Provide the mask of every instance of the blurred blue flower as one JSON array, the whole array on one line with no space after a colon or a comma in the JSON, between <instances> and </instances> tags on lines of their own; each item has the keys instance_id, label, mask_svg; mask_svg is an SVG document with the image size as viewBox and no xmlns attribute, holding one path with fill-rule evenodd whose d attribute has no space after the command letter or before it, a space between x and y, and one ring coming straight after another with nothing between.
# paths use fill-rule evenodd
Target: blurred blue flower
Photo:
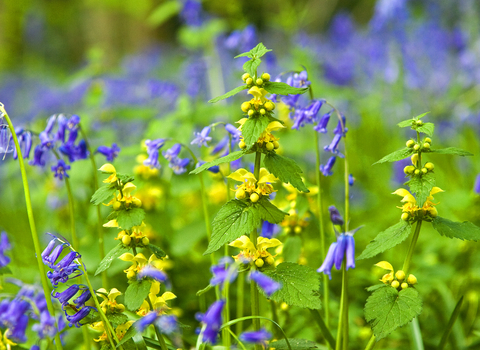
<instances>
[{"instance_id":1,"label":"blurred blue flower","mask_svg":"<svg viewBox=\"0 0 480 350\"><path fill-rule=\"evenodd\" d=\"M202 318L202 321L206 326L203 332L203 336L202 341L208 343L212 344L216 343L219 331L222 324L222 311L226 303L225 299L220 299L212 304Z\"/></svg>"},{"instance_id":2,"label":"blurred blue flower","mask_svg":"<svg viewBox=\"0 0 480 350\"><path fill-rule=\"evenodd\" d=\"M182 145L178 143L174 145L169 149L167 150L162 153L165 159L166 159L170 162L171 162L176 158L177 158L181 150Z\"/></svg>"},{"instance_id":3,"label":"blurred blue flower","mask_svg":"<svg viewBox=\"0 0 480 350\"><path fill-rule=\"evenodd\" d=\"M179 158L175 158L170 162L169 163L169 167L173 170L176 175L179 175L185 173L187 170L186 166L187 167L190 161L188 158L183 158L185 159Z\"/></svg>"},{"instance_id":4,"label":"blurred blue flower","mask_svg":"<svg viewBox=\"0 0 480 350\"><path fill-rule=\"evenodd\" d=\"M150 265L146 265L137 275L137 280L140 280L144 278L149 278L162 283L166 282L168 279L166 273Z\"/></svg>"},{"instance_id":5,"label":"blurred blue flower","mask_svg":"<svg viewBox=\"0 0 480 350\"><path fill-rule=\"evenodd\" d=\"M160 168L160 164L158 159L159 157L159 149L162 148L165 142L165 139L157 139L155 140L147 140L146 139L145 144L147 148L148 158L145 160L143 164L152 168Z\"/></svg>"},{"instance_id":6,"label":"blurred blue flower","mask_svg":"<svg viewBox=\"0 0 480 350\"><path fill-rule=\"evenodd\" d=\"M55 318L51 316L47 309L46 311L41 312L40 317L40 322L33 325L32 328L33 331L37 332L39 338L42 339L48 338L53 339L57 332L57 328L55 326Z\"/></svg>"},{"instance_id":7,"label":"blurred blue flower","mask_svg":"<svg viewBox=\"0 0 480 350\"><path fill-rule=\"evenodd\" d=\"M218 165L214 165L216 166L212 166L207 169L209 171L216 174L220 172L220 169ZM195 167L197 168L201 166L206 163L205 161L199 160L196 165Z\"/></svg>"},{"instance_id":8,"label":"blurred blue flower","mask_svg":"<svg viewBox=\"0 0 480 350\"><path fill-rule=\"evenodd\" d=\"M147 327L151 325L157 320L158 316L157 312L155 311L151 311L139 320L135 322L134 326L139 332L143 332Z\"/></svg>"},{"instance_id":9,"label":"blurred blue flower","mask_svg":"<svg viewBox=\"0 0 480 350\"><path fill-rule=\"evenodd\" d=\"M54 177L58 177L60 179L58 180L63 180L64 177L69 177L67 170L71 170L69 169L72 168L63 161L65 160L59 159L57 164L52 166L51 169L53 173L54 171Z\"/></svg>"},{"instance_id":10,"label":"blurred blue flower","mask_svg":"<svg viewBox=\"0 0 480 350\"><path fill-rule=\"evenodd\" d=\"M32 135L30 131L25 130L21 128L19 128L15 130L17 137L21 150L24 159L30 158L29 157L32 146ZM14 147L13 152L13 159L17 159L18 157L17 151L16 147ZM1 138L2 138L0 135L0 153L3 153L1 143L2 143ZM13 145L13 138L12 136L10 140L12 145Z\"/></svg>"},{"instance_id":11,"label":"blurred blue flower","mask_svg":"<svg viewBox=\"0 0 480 350\"><path fill-rule=\"evenodd\" d=\"M209 283L213 286L220 285L220 289L223 289L224 282L233 283L238 275L238 266L234 262L232 258L228 257L224 257L220 259L217 265L213 265L210 269L213 275Z\"/></svg>"},{"instance_id":12,"label":"blurred blue flower","mask_svg":"<svg viewBox=\"0 0 480 350\"><path fill-rule=\"evenodd\" d=\"M161 315L155 322L157 326L161 333L169 335L174 333L179 332L179 327L177 318L173 315Z\"/></svg>"},{"instance_id":13,"label":"blurred blue flower","mask_svg":"<svg viewBox=\"0 0 480 350\"><path fill-rule=\"evenodd\" d=\"M478 174L475 181L474 188L474 192L478 194L480 194L480 174Z\"/></svg>"},{"instance_id":14,"label":"blurred blue flower","mask_svg":"<svg viewBox=\"0 0 480 350\"><path fill-rule=\"evenodd\" d=\"M335 164L336 158L337 157L333 156L329 158L326 165L321 164L319 169L325 177L326 176L330 176L333 174L332 169L333 165Z\"/></svg>"},{"instance_id":15,"label":"blurred blue flower","mask_svg":"<svg viewBox=\"0 0 480 350\"><path fill-rule=\"evenodd\" d=\"M208 147L207 141L208 142L212 140L213 139L207 135L209 135L211 131L211 126L206 126L208 127L204 127L200 133L199 132L195 132L194 134L195 136L194 140L191 141L191 144L197 144L199 148L203 146Z\"/></svg>"},{"instance_id":16,"label":"blurred blue flower","mask_svg":"<svg viewBox=\"0 0 480 350\"><path fill-rule=\"evenodd\" d=\"M250 273L249 278L252 280L263 290L267 297L270 297L271 295L282 287L282 285L278 282L272 279L266 275L256 270L255 270Z\"/></svg>"},{"instance_id":17,"label":"blurred blue flower","mask_svg":"<svg viewBox=\"0 0 480 350\"><path fill-rule=\"evenodd\" d=\"M267 348L267 341L271 339L272 338L272 334L265 329L263 327L261 330L255 331L244 332L240 334L239 338L241 341L246 343L261 344L266 348Z\"/></svg>"},{"instance_id":18,"label":"blurred blue flower","mask_svg":"<svg viewBox=\"0 0 480 350\"><path fill-rule=\"evenodd\" d=\"M196 0L184 0L182 9L180 12L180 17L186 25L194 27L198 27L202 25L204 20L204 14L203 14L201 2Z\"/></svg>"},{"instance_id":19,"label":"blurred blue flower","mask_svg":"<svg viewBox=\"0 0 480 350\"><path fill-rule=\"evenodd\" d=\"M343 217L341 215L336 207L332 205L328 208L330 215L330 219L333 224L342 226L344 223Z\"/></svg>"},{"instance_id":20,"label":"blurred blue flower","mask_svg":"<svg viewBox=\"0 0 480 350\"><path fill-rule=\"evenodd\" d=\"M271 239L272 238L276 236L277 236L281 229L280 229L279 225L271 223L267 221L263 221L260 235L263 237Z\"/></svg>"},{"instance_id":21,"label":"blurred blue flower","mask_svg":"<svg viewBox=\"0 0 480 350\"><path fill-rule=\"evenodd\" d=\"M117 157L121 149L118 147L116 143L112 143L112 147L104 146L100 146L97 148L97 152L102 154L106 157L106 161L111 162Z\"/></svg>"},{"instance_id":22,"label":"blurred blue flower","mask_svg":"<svg viewBox=\"0 0 480 350\"><path fill-rule=\"evenodd\" d=\"M2 268L6 266L11 262L10 258L5 255L6 251L10 250L12 248L7 235L6 232L1 232L0 237L0 268Z\"/></svg>"}]
</instances>

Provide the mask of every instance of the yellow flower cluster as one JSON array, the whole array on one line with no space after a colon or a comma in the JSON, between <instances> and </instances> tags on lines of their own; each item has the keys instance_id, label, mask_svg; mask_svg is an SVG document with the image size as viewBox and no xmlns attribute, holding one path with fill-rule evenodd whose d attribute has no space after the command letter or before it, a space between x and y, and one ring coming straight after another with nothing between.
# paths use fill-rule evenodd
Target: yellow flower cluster
<instances>
[{"instance_id":1,"label":"yellow flower cluster","mask_svg":"<svg viewBox=\"0 0 480 350\"><path fill-rule=\"evenodd\" d=\"M415 216L421 209L424 215L428 213L433 218L438 215L437 208L436 210L435 205L439 203L433 203L433 195L444 191L438 187L433 187L426 201L421 208L418 205L415 198L408 190L404 189L398 189L392 193L404 198L400 201L404 203L401 207L397 207L401 209L403 213L401 218L406 221L410 218Z\"/></svg>"},{"instance_id":2,"label":"yellow flower cluster","mask_svg":"<svg viewBox=\"0 0 480 350\"><path fill-rule=\"evenodd\" d=\"M268 195L275 191L271 183L277 182L277 178L273 175L269 173L267 169L261 167L259 174L259 179L257 180L253 174L242 168L230 174L228 177L243 184L237 186L236 191L236 199L244 199L248 197L252 202L257 202L262 195Z\"/></svg>"},{"instance_id":3,"label":"yellow flower cluster","mask_svg":"<svg viewBox=\"0 0 480 350\"><path fill-rule=\"evenodd\" d=\"M170 300L177 298L175 294L171 292L165 292L160 296L157 295L160 293L160 282L154 280L151 286L150 291L148 297L154 309L159 315L165 313L166 310L170 309L166 302ZM136 311L137 315L144 317L148 313L149 313L151 309L148 301L144 300L141 306L137 312Z\"/></svg>"},{"instance_id":4,"label":"yellow flower cluster","mask_svg":"<svg viewBox=\"0 0 480 350\"><path fill-rule=\"evenodd\" d=\"M106 313L122 312L125 310L125 306L116 302L116 298L120 295L122 294L118 289L114 288L112 288L109 293L105 288L102 288L97 291L104 300L100 303L100 307L101 307L103 312Z\"/></svg>"},{"instance_id":5,"label":"yellow flower cluster","mask_svg":"<svg viewBox=\"0 0 480 350\"><path fill-rule=\"evenodd\" d=\"M143 221L142 224L138 226L134 226L130 231L123 230L119 232L115 240L121 240L124 245L129 246L133 239L136 245L142 244L146 246L151 242L147 236L151 232L151 228L147 226Z\"/></svg>"},{"instance_id":6,"label":"yellow flower cluster","mask_svg":"<svg viewBox=\"0 0 480 350\"><path fill-rule=\"evenodd\" d=\"M148 265L150 265L160 270L162 266L162 260L158 258L153 254L148 259L141 253L134 255L130 253L123 253L119 258L120 260L130 262L132 265L124 271L128 279L135 279L137 274L145 267Z\"/></svg>"},{"instance_id":7,"label":"yellow flower cluster","mask_svg":"<svg viewBox=\"0 0 480 350\"><path fill-rule=\"evenodd\" d=\"M130 193L135 190L136 186L130 182L126 182L118 194L114 194L113 198L106 206L112 205L113 210L118 210L124 206L125 208L136 207L142 207L142 201ZM118 180L116 171L115 167L111 164L107 163L102 166L99 170L110 175L107 179L102 182L106 183L114 183Z\"/></svg>"},{"instance_id":8,"label":"yellow flower cluster","mask_svg":"<svg viewBox=\"0 0 480 350\"><path fill-rule=\"evenodd\" d=\"M408 278L405 280L406 275L404 271L400 270L395 273L393 267L388 261L382 261L374 265L389 271L390 272L386 274L380 279L383 283L388 284L397 289L402 288L400 289L405 289L417 283L417 279L413 274L409 274Z\"/></svg>"},{"instance_id":9,"label":"yellow flower cluster","mask_svg":"<svg viewBox=\"0 0 480 350\"><path fill-rule=\"evenodd\" d=\"M94 331L103 332L101 336L98 338L93 340L96 342L107 341L108 339L107 333L104 327L103 321L99 321L94 323L90 326ZM129 321L124 324L117 326L115 330L116 335L119 340L122 340L128 330L134 322L132 319L131 321Z\"/></svg>"},{"instance_id":10,"label":"yellow flower cluster","mask_svg":"<svg viewBox=\"0 0 480 350\"><path fill-rule=\"evenodd\" d=\"M275 262L274 256L266 249L276 247L282 244L279 240L274 238L270 239L263 237L258 237L256 247L251 241L248 236L244 235L229 244L231 246L238 248L243 250L237 255L233 258L242 262L254 262L257 267L262 267L265 263L272 266Z\"/></svg>"}]
</instances>

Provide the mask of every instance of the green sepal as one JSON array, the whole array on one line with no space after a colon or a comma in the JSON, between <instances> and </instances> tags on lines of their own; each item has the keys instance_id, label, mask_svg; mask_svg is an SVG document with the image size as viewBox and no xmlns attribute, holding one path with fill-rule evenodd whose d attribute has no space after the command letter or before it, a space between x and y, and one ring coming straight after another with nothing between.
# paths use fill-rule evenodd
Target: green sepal
<instances>
[{"instance_id":1,"label":"green sepal","mask_svg":"<svg viewBox=\"0 0 480 350\"><path fill-rule=\"evenodd\" d=\"M299 258L300 258L302 246L302 241L300 237L298 236L289 236L284 242L282 250L282 255L284 259L285 262L292 262L297 263Z\"/></svg>"},{"instance_id":2,"label":"green sepal","mask_svg":"<svg viewBox=\"0 0 480 350\"><path fill-rule=\"evenodd\" d=\"M459 148L453 147L447 147L449 148L437 149L430 149L428 152L439 154L445 154L463 156L473 156L473 154L469 152Z\"/></svg>"},{"instance_id":3,"label":"green sepal","mask_svg":"<svg viewBox=\"0 0 480 350\"><path fill-rule=\"evenodd\" d=\"M282 82L273 82L269 81L264 83L263 88L271 94L286 95L292 94L293 95L302 94L308 91L309 87L302 88L298 88L294 87Z\"/></svg>"},{"instance_id":4,"label":"green sepal","mask_svg":"<svg viewBox=\"0 0 480 350\"><path fill-rule=\"evenodd\" d=\"M125 302L125 306L131 311L136 311L141 306L143 302L147 297L149 293L152 282L146 279L141 280L137 280L129 284L125 292L125 296L124 300Z\"/></svg>"},{"instance_id":5,"label":"green sepal","mask_svg":"<svg viewBox=\"0 0 480 350\"><path fill-rule=\"evenodd\" d=\"M121 210L117 211L118 215L116 219L118 223L119 227L125 230L130 230L132 227L141 225L145 217L145 211L141 208L134 208L126 210Z\"/></svg>"},{"instance_id":6,"label":"green sepal","mask_svg":"<svg viewBox=\"0 0 480 350\"><path fill-rule=\"evenodd\" d=\"M263 273L269 276L269 277L282 284L282 288L272 294L270 298L279 303L284 302L292 306L298 306L303 308L316 309L321 309L321 304L319 290L320 286L319 275L314 269L310 267L289 262L283 262L274 269L270 270L264 270ZM259 288L260 292L265 295L263 291Z\"/></svg>"},{"instance_id":7,"label":"green sepal","mask_svg":"<svg viewBox=\"0 0 480 350\"><path fill-rule=\"evenodd\" d=\"M248 148L254 145L258 140L260 136L265 130L269 124L269 120L267 116L263 115L264 116L260 116L252 117L248 118L242 126L242 134L244 141Z\"/></svg>"},{"instance_id":8,"label":"green sepal","mask_svg":"<svg viewBox=\"0 0 480 350\"><path fill-rule=\"evenodd\" d=\"M263 44L264 43L259 43L259 44L248 52L243 53L236 56L233 58L246 57L253 59L259 58L263 56L268 52L272 51L271 49L267 49Z\"/></svg>"},{"instance_id":9,"label":"green sepal","mask_svg":"<svg viewBox=\"0 0 480 350\"><path fill-rule=\"evenodd\" d=\"M245 153L245 151L237 151L229 154L225 156L204 164L201 166L191 171L190 174L197 174L213 166L215 166L224 163L231 162L237 160L242 157Z\"/></svg>"},{"instance_id":10,"label":"green sepal","mask_svg":"<svg viewBox=\"0 0 480 350\"><path fill-rule=\"evenodd\" d=\"M135 326L135 322L134 324L132 324L123 337L120 341L116 346L117 349L120 345L124 344L137 334L137 330Z\"/></svg>"},{"instance_id":11,"label":"green sepal","mask_svg":"<svg viewBox=\"0 0 480 350\"><path fill-rule=\"evenodd\" d=\"M129 252L130 248L126 246L121 243L118 244L118 245L108 252L106 256L102 260L99 265L95 273L95 277L96 276L105 270L109 268L114 259L116 259L122 255L123 254Z\"/></svg>"},{"instance_id":12,"label":"green sepal","mask_svg":"<svg viewBox=\"0 0 480 350\"><path fill-rule=\"evenodd\" d=\"M95 205L98 205L106 201L110 201L115 194L116 188L115 184L111 184L109 185L105 185L99 188L96 191L92 196L90 202Z\"/></svg>"},{"instance_id":13,"label":"green sepal","mask_svg":"<svg viewBox=\"0 0 480 350\"><path fill-rule=\"evenodd\" d=\"M235 95L241 91L242 91L248 88L248 86L247 85L243 85L238 87L222 95L212 99L207 102L211 103L215 103L219 101L230 97Z\"/></svg>"},{"instance_id":14,"label":"green sepal","mask_svg":"<svg viewBox=\"0 0 480 350\"><path fill-rule=\"evenodd\" d=\"M448 219L437 216L432 221L433 228L439 233L444 236L451 238L457 238L463 240L471 240L475 241L480 240L480 228L472 223L467 221L461 222L455 222Z\"/></svg>"},{"instance_id":15,"label":"green sepal","mask_svg":"<svg viewBox=\"0 0 480 350\"><path fill-rule=\"evenodd\" d=\"M149 245L147 246L156 257L162 259L165 257L166 257L166 253L159 247L155 245L151 244L147 244Z\"/></svg>"},{"instance_id":16,"label":"green sepal","mask_svg":"<svg viewBox=\"0 0 480 350\"><path fill-rule=\"evenodd\" d=\"M370 258L375 256L383 252L396 246L406 240L406 238L410 235L412 226L409 222L402 220L398 223L392 226L381 232L370 242L362 253L357 259L358 260Z\"/></svg>"},{"instance_id":17,"label":"green sepal","mask_svg":"<svg viewBox=\"0 0 480 350\"><path fill-rule=\"evenodd\" d=\"M112 325L114 328L127 322L128 320L128 316L122 313L107 313L106 316L108 320Z\"/></svg>"},{"instance_id":18,"label":"green sepal","mask_svg":"<svg viewBox=\"0 0 480 350\"><path fill-rule=\"evenodd\" d=\"M387 162L392 162L401 160L406 158L413 154L414 152L413 148L404 148L389 154L378 161L372 164L372 165L379 164Z\"/></svg>"},{"instance_id":19,"label":"green sepal","mask_svg":"<svg viewBox=\"0 0 480 350\"><path fill-rule=\"evenodd\" d=\"M285 183L289 183L298 190L304 192L309 192L308 188L305 185L300 175L303 173L301 168L298 166L294 160L279 155L274 152L269 152L264 159L264 163L267 170L283 182Z\"/></svg>"},{"instance_id":20,"label":"green sepal","mask_svg":"<svg viewBox=\"0 0 480 350\"><path fill-rule=\"evenodd\" d=\"M318 345L314 342L309 340L304 339L288 338L288 340L290 344L292 350L300 350L319 349ZM271 348L275 348L277 350L289 350L289 348L284 338L280 340L269 343L269 347Z\"/></svg>"},{"instance_id":21,"label":"green sepal","mask_svg":"<svg viewBox=\"0 0 480 350\"><path fill-rule=\"evenodd\" d=\"M411 321L421 313L422 309L422 301L416 289L411 287L399 291L395 288L389 285L385 286L374 291L368 299L364 310L366 319L372 328L374 334L378 340L385 338L389 334L396 329L405 325Z\"/></svg>"},{"instance_id":22,"label":"green sepal","mask_svg":"<svg viewBox=\"0 0 480 350\"><path fill-rule=\"evenodd\" d=\"M417 205L422 208L427 198L430 194L430 192L435 185L435 177L433 172L429 172L426 174L413 175L409 181L404 184L410 186L410 193L415 194Z\"/></svg>"}]
</instances>

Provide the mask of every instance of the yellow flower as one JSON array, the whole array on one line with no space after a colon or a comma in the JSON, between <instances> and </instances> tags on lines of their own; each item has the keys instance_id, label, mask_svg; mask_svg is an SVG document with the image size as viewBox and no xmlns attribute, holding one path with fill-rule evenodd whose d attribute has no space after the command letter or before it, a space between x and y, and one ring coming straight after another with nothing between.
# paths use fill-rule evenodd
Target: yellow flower
<instances>
[{"instance_id":1,"label":"yellow flower","mask_svg":"<svg viewBox=\"0 0 480 350\"><path fill-rule=\"evenodd\" d=\"M401 201L405 203L400 207L404 213L408 213L412 215L416 215L414 213L422 209L424 213L428 213L434 217L437 215L437 210L434 206L439 203L433 203L433 195L444 191L438 187L433 187L426 201L421 208L419 208L415 198L408 190L404 189L398 189L392 193L403 197Z\"/></svg>"},{"instance_id":2,"label":"yellow flower","mask_svg":"<svg viewBox=\"0 0 480 350\"><path fill-rule=\"evenodd\" d=\"M117 303L115 299L120 295L122 294L118 289L114 288L112 288L109 293L105 288L101 288L97 291L101 294L99 295L104 299L100 304L100 306L105 313L108 311L113 312L122 312L125 310L125 306L122 304ZM107 296L104 295L107 294Z\"/></svg>"},{"instance_id":3,"label":"yellow flower","mask_svg":"<svg viewBox=\"0 0 480 350\"><path fill-rule=\"evenodd\" d=\"M236 256L234 256L235 260L242 260L255 261L258 259L268 260L266 262L273 265L273 256L266 249L276 247L282 244L279 240L274 238L270 239L263 237L257 237L257 247L255 248L254 244L250 240L248 236L243 235L239 238L229 244L229 245L237 248L242 249L242 252Z\"/></svg>"},{"instance_id":4,"label":"yellow flower","mask_svg":"<svg viewBox=\"0 0 480 350\"><path fill-rule=\"evenodd\" d=\"M394 277L394 271L393 267L389 262L385 261L382 261L374 265L389 271L391 271L385 275L379 280L386 284L390 284L393 281Z\"/></svg>"},{"instance_id":5,"label":"yellow flower","mask_svg":"<svg viewBox=\"0 0 480 350\"><path fill-rule=\"evenodd\" d=\"M116 173L116 169L115 168L112 164L108 163L105 163L99 170L101 171L108 174L112 174L106 179L102 181L105 183L112 183L117 181Z\"/></svg>"},{"instance_id":6,"label":"yellow flower","mask_svg":"<svg viewBox=\"0 0 480 350\"><path fill-rule=\"evenodd\" d=\"M265 89L261 88L256 87L258 86L254 86L248 90L248 93L254 96L253 101L252 99L253 103L254 103L258 105L259 103L263 104L268 101L267 100L265 97L266 93L267 95L268 93Z\"/></svg>"},{"instance_id":7,"label":"yellow flower","mask_svg":"<svg viewBox=\"0 0 480 350\"><path fill-rule=\"evenodd\" d=\"M132 279L136 277L136 276L145 266L149 265L153 266L158 269L162 264L162 259L157 258L153 253L148 260L142 253L138 253L138 254L134 256L130 253L123 253L118 259L129 262L133 264L124 271L127 275L127 279Z\"/></svg>"},{"instance_id":8,"label":"yellow flower","mask_svg":"<svg viewBox=\"0 0 480 350\"><path fill-rule=\"evenodd\" d=\"M0 350L6 350L12 348L9 346L13 346L17 345L17 344L8 339L7 334L11 331L8 329L6 329L2 338L2 333L0 329Z\"/></svg>"},{"instance_id":9,"label":"yellow flower","mask_svg":"<svg viewBox=\"0 0 480 350\"><path fill-rule=\"evenodd\" d=\"M94 323L90 325L90 328L98 332L103 332L99 338L93 340L96 342L107 341L108 337L106 332L102 321L99 321ZM124 336L127 331L131 326L134 322L132 319L131 321L127 321L125 324L117 326L115 330L116 335L119 340L123 339Z\"/></svg>"},{"instance_id":10,"label":"yellow flower","mask_svg":"<svg viewBox=\"0 0 480 350\"><path fill-rule=\"evenodd\" d=\"M103 223L103 227L117 227L117 228L119 227L118 223L116 219L114 219L104 224Z\"/></svg>"},{"instance_id":11,"label":"yellow flower","mask_svg":"<svg viewBox=\"0 0 480 350\"><path fill-rule=\"evenodd\" d=\"M152 305L154 310L160 315L169 309L167 302L169 300L175 299L176 295L171 292L164 292L161 296L157 296L160 291L160 283L157 281L153 281L151 286L150 291L148 296ZM148 301L144 300L140 308L136 313L140 316L145 316L150 310L150 305Z\"/></svg>"},{"instance_id":12,"label":"yellow flower","mask_svg":"<svg viewBox=\"0 0 480 350\"><path fill-rule=\"evenodd\" d=\"M258 182L253 174L242 168L230 174L228 177L236 181L242 182L243 185L237 186L237 190L241 189L250 194L254 192L263 195L267 195L275 191L273 187L270 183L277 181L276 177L268 172L265 168L261 168L259 174L259 178Z\"/></svg>"}]
</instances>

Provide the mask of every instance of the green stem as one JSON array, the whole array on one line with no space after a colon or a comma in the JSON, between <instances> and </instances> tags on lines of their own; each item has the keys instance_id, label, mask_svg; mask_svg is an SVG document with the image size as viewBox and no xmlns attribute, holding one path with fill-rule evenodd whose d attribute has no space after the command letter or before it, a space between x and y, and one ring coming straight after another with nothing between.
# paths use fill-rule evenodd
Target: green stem
<instances>
[{"instance_id":1,"label":"green stem","mask_svg":"<svg viewBox=\"0 0 480 350\"><path fill-rule=\"evenodd\" d=\"M243 350L247 350L243 344L235 334L228 328L227 328L229 333L237 342L240 345Z\"/></svg>"},{"instance_id":2,"label":"green stem","mask_svg":"<svg viewBox=\"0 0 480 350\"><path fill-rule=\"evenodd\" d=\"M79 124L79 129L84 140L88 151L93 170L93 175L94 193L99 189L98 180L97 167L95 159L87 137L86 133L83 128ZM104 259L105 255L104 238L103 223L100 206L97 205L96 208L98 223L98 232L99 252L100 262ZM102 281L102 286L106 289L108 289L108 279L106 270L101 273Z\"/></svg>"},{"instance_id":3,"label":"green stem","mask_svg":"<svg viewBox=\"0 0 480 350\"><path fill-rule=\"evenodd\" d=\"M276 302L272 300L269 301L269 302L271 306L272 318L276 323L279 323L279 320L278 315ZM277 330L278 331L276 327L274 328L272 324L272 332L274 332L275 338L279 338L279 335L277 334Z\"/></svg>"},{"instance_id":4,"label":"green stem","mask_svg":"<svg viewBox=\"0 0 480 350\"><path fill-rule=\"evenodd\" d=\"M414 234L405 259L402 270L404 271L406 276L408 276L408 272L410 268L410 265L414 250L416 244L418 240L419 235L423 220L422 221L422 217L420 217L416 225Z\"/></svg>"},{"instance_id":5,"label":"green stem","mask_svg":"<svg viewBox=\"0 0 480 350\"><path fill-rule=\"evenodd\" d=\"M365 349L366 350L371 350L375 347L376 343L376 339L375 335L372 335L372 336L369 341Z\"/></svg>"},{"instance_id":6,"label":"green stem","mask_svg":"<svg viewBox=\"0 0 480 350\"><path fill-rule=\"evenodd\" d=\"M464 296L462 296L457 303L457 304L450 318L446 328L442 336L440 343L438 347L438 350L443 350L447 342L450 333L459 314L463 301Z\"/></svg>"},{"instance_id":7,"label":"green stem","mask_svg":"<svg viewBox=\"0 0 480 350\"><path fill-rule=\"evenodd\" d=\"M154 323L154 329L158 340L162 350L168 350L168 348L162 335L159 331L157 326ZM152 311L154 311L153 305L150 299L150 296L147 296L147 301Z\"/></svg>"},{"instance_id":8,"label":"green stem","mask_svg":"<svg viewBox=\"0 0 480 350\"><path fill-rule=\"evenodd\" d=\"M70 184L69 179L70 178L66 177L64 178L67 191L68 197L70 216L70 225L71 231L72 245L76 251L79 251L79 242L78 238L76 234L75 222L74 217L75 213L74 204L74 199Z\"/></svg>"},{"instance_id":9,"label":"green stem","mask_svg":"<svg viewBox=\"0 0 480 350\"><path fill-rule=\"evenodd\" d=\"M414 345L414 349L417 350L424 350L423 340L422 337L421 330L419 325L418 318L414 318L410 324L412 342Z\"/></svg>"},{"instance_id":10,"label":"green stem","mask_svg":"<svg viewBox=\"0 0 480 350\"><path fill-rule=\"evenodd\" d=\"M346 261L344 260L342 264L342 283L341 296L340 305L339 320L337 332L336 345L335 349L340 350L344 348L344 343L348 345L348 338L345 337L345 325L347 321L345 317L345 313L347 296L347 280Z\"/></svg>"},{"instance_id":11,"label":"green stem","mask_svg":"<svg viewBox=\"0 0 480 350\"><path fill-rule=\"evenodd\" d=\"M228 270L228 264L225 268L230 272L227 273L227 277L226 280L224 284L223 293L223 297L226 301L225 307L223 312L224 322L229 322L230 320L229 299L229 290L230 282L229 284L231 273L229 268ZM229 349L231 344L230 334L230 330L227 326L227 328L222 330L222 334L223 346L227 349Z\"/></svg>"},{"instance_id":12,"label":"green stem","mask_svg":"<svg viewBox=\"0 0 480 350\"><path fill-rule=\"evenodd\" d=\"M314 319L318 325L321 331L330 347L334 349L336 347L335 340L331 334L326 323L322 318L320 314L320 311L316 310L309 309Z\"/></svg>"},{"instance_id":13,"label":"green stem","mask_svg":"<svg viewBox=\"0 0 480 350\"><path fill-rule=\"evenodd\" d=\"M237 290L236 315L236 319L240 318L244 316L244 304L245 282L245 278L239 276L237 280ZM241 333L243 329L242 327L242 323L237 323L236 326L235 331L236 329L236 334L240 334Z\"/></svg>"},{"instance_id":14,"label":"green stem","mask_svg":"<svg viewBox=\"0 0 480 350\"><path fill-rule=\"evenodd\" d=\"M40 273L40 278L46 301L48 311L52 317L55 317L54 308L50 297L50 289L47 280L45 268L42 260L40 244L38 234L36 228L31 201L29 186L22 154L18 139L11 121L5 109L3 104L0 103L0 112L2 113L6 120L13 138L14 143L17 151L19 164L21 173L25 196L26 206L29 223L35 250L38 266ZM55 345L57 350L61 350L63 349L58 332L55 336Z\"/></svg>"}]
</instances>

